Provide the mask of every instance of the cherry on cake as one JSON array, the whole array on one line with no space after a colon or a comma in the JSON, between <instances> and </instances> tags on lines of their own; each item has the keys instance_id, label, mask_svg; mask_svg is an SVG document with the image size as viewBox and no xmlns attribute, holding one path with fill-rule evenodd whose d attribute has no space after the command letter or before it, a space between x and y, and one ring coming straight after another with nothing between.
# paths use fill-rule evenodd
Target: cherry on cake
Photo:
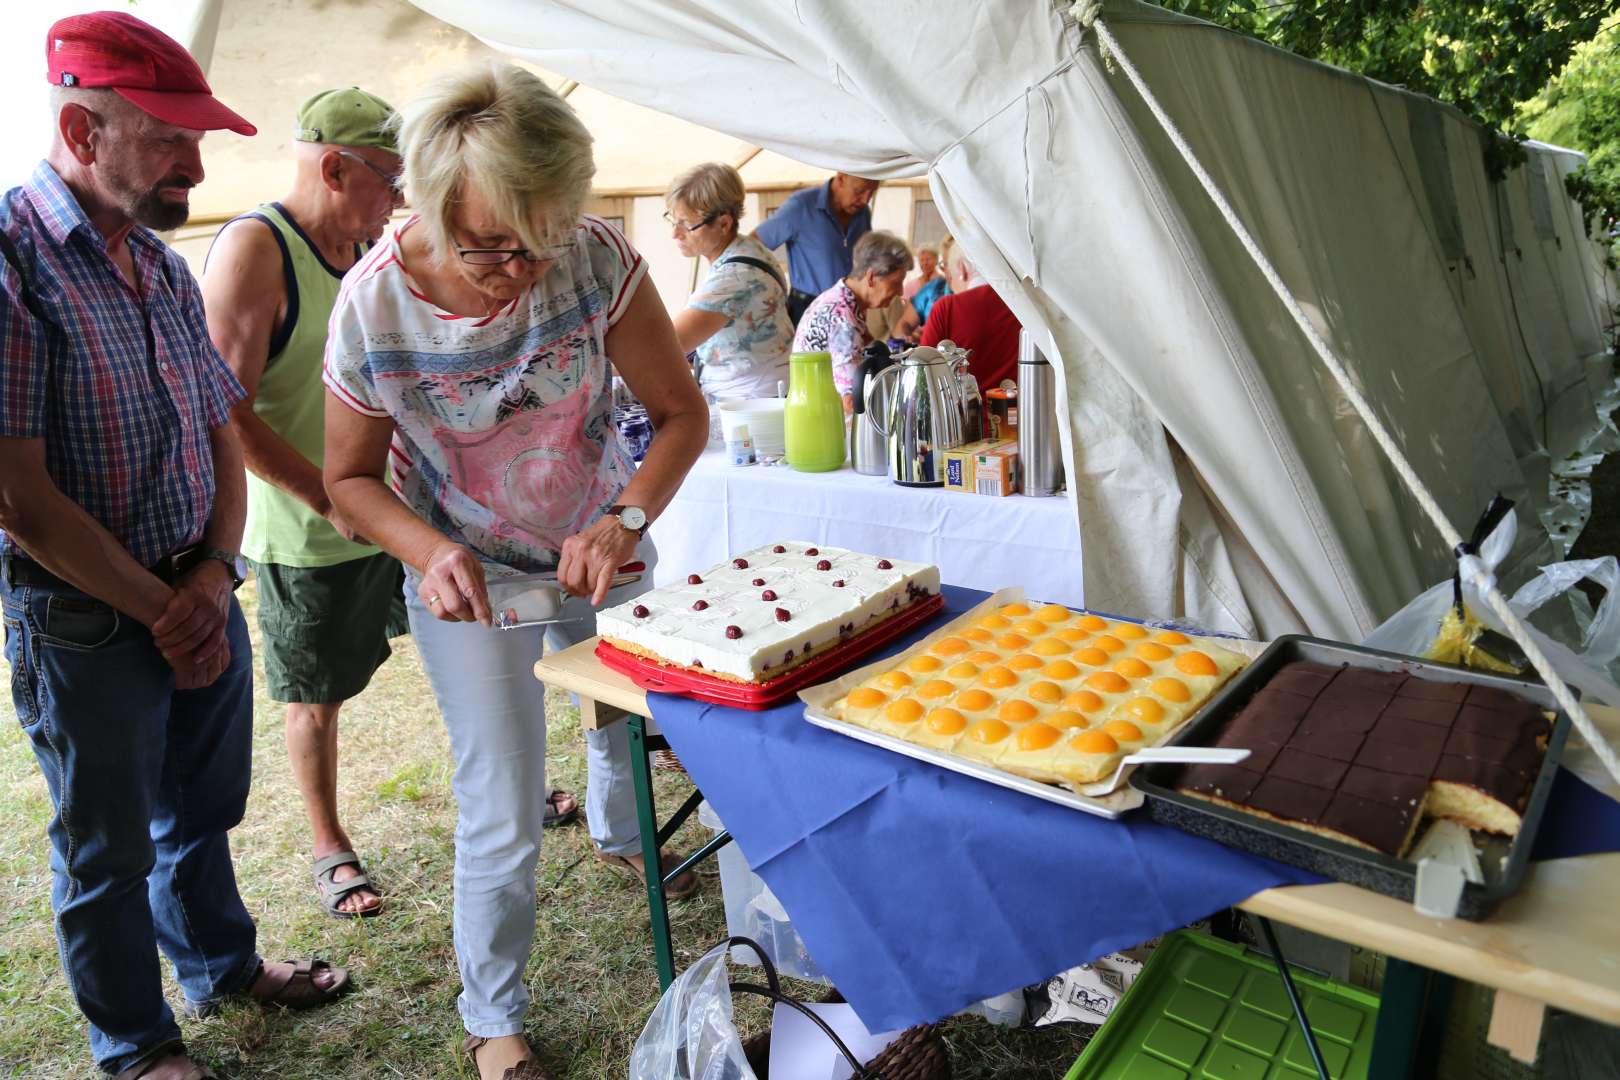
<instances>
[{"instance_id":1,"label":"cherry on cake","mask_svg":"<svg viewBox=\"0 0 1620 1080\"><path fill-rule=\"evenodd\" d=\"M676 667L736 683L765 683L898 615L940 590L939 572L934 566L799 541L785 541L745 551L709 569L686 576L685 582L663 586L597 614L599 636L618 649Z\"/></svg>"}]
</instances>

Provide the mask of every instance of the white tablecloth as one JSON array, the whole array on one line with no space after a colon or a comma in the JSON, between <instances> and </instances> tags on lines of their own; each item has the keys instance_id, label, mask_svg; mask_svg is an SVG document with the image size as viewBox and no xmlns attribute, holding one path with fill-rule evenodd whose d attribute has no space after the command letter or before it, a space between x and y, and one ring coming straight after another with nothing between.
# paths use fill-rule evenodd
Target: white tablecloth
<instances>
[{"instance_id":1,"label":"white tablecloth","mask_svg":"<svg viewBox=\"0 0 1620 1080\"><path fill-rule=\"evenodd\" d=\"M1082 607L1084 599L1078 522L1066 497L987 497L895 485L886 478L860 475L847 468L831 473L800 473L786 466L729 466L722 451L709 451L700 458L673 501L649 531L660 553L654 581L660 586L722 561L735 552L781 540L800 539L888 557L936 564L945 583L987 590L1022 584L1031 598Z\"/></svg>"}]
</instances>

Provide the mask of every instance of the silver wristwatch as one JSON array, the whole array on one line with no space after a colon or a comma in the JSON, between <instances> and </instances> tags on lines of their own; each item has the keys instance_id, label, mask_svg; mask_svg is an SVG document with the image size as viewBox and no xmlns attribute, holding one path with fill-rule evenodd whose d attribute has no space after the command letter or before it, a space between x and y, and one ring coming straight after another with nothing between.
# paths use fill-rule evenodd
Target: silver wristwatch
<instances>
[{"instance_id":1,"label":"silver wristwatch","mask_svg":"<svg viewBox=\"0 0 1620 1080\"><path fill-rule=\"evenodd\" d=\"M637 506L615 505L609 508L608 513L617 517L621 526L630 531L637 533L638 537L644 537L650 523L643 509Z\"/></svg>"}]
</instances>

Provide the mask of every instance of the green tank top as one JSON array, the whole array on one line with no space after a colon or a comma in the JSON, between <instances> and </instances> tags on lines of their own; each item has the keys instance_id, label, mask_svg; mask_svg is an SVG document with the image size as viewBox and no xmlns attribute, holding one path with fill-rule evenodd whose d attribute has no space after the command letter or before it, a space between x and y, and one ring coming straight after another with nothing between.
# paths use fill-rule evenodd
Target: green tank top
<instances>
[{"instance_id":1,"label":"green tank top","mask_svg":"<svg viewBox=\"0 0 1620 1080\"><path fill-rule=\"evenodd\" d=\"M281 251L288 303L286 317L270 342L269 356L253 406L254 413L317 468L324 460L324 393L322 369L328 321L344 273L329 265L290 214L277 203L269 203L246 215L270 225ZM348 541L302 500L247 472L247 513L241 552L252 561L300 567L332 565L375 554L380 549Z\"/></svg>"}]
</instances>

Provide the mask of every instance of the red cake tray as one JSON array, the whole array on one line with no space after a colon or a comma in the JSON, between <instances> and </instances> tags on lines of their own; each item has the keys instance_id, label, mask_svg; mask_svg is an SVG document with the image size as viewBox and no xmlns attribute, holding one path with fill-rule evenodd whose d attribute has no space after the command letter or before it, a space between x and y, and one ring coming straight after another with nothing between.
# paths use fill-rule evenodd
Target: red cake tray
<instances>
[{"instance_id":1,"label":"red cake tray","mask_svg":"<svg viewBox=\"0 0 1620 1080\"><path fill-rule=\"evenodd\" d=\"M601 640L594 651L606 666L627 676L641 689L678 694L697 700L749 710L763 710L785 701L804 688L837 676L851 665L931 618L944 608L944 596L936 594L918 600L889 619L776 678L757 684L738 683L672 666L618 648Z\"/></svg>"}]
</instances>

